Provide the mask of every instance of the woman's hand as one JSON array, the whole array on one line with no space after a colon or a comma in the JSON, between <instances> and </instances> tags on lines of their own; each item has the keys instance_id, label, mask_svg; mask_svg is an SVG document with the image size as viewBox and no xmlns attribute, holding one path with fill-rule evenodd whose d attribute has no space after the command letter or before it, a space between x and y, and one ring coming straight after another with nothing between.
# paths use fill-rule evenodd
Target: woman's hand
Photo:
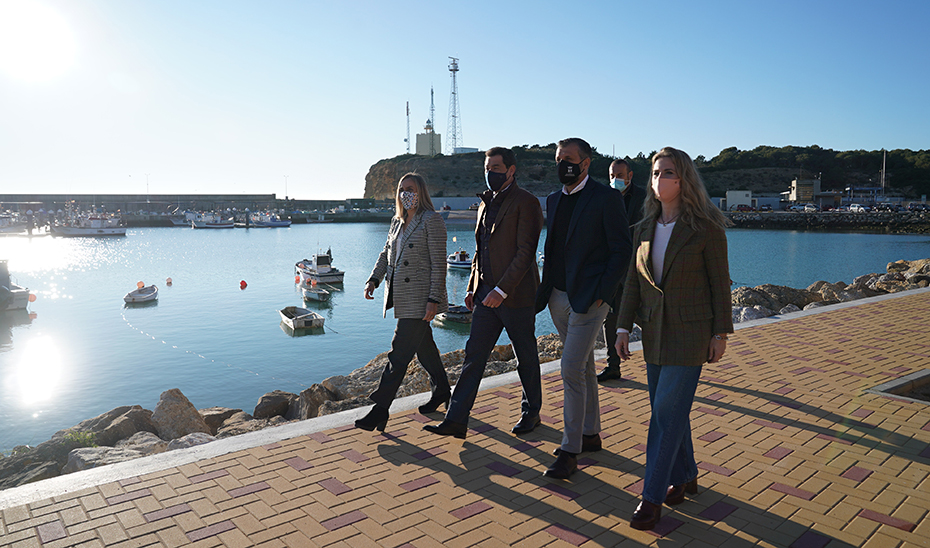
<instances>
[{"instance_id":1,"label":"woman's hand","mask_svg":"<svg viewBox=\"0 0 930 548\"><path fill-rule=\"evenodd\" d=\"M438 308L437 303L429 302L428 301L426 309L426 313L423 320L428 322L432 320L435 316L437 312Z\"/></svg>"},{"instance_id":2,"label":"woman's hand","mask_svg":"<svg viewBox=\"0 0 930 548\"><path fill-rule=\"evenodd\" d=\"M615 347L616 351L621 360L627 360L631 358L631 353L629 349L629 333L617 333L617 339L616 337Z\"/></svg>"},{"instance_id":3,"label":"woman's hand","mask_svg":"<svg viewBox=\"0 0 930 548\"><path fill-rule=\"evenodd\" d=\"M365 299L372 300L374 299L373 295L374 289L375 291L375 286L373 282L369 281L366 284L364 291L364 295Z\"/></svg>"},{"instance_id":4,"label":"woman's hand","mask_svg":"<svg viewBox=\"0 0 930 548\"><path fill-rule=\"evenodd\" d=\"M710 340L708 359L708 363L717 363L723 356L726 349L727 339L719 339L715 336L712 336Z\"/></svg>"}]
</instances>

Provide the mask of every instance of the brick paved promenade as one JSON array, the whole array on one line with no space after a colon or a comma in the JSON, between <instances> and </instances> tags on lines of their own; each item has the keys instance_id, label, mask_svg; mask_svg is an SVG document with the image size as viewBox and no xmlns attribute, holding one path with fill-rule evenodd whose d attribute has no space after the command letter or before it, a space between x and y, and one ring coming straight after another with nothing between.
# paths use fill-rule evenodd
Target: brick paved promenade
<instances>
[{"instance_id":1,"label":"brick paved promenade","mask_svg":"<svg viewBox=\"0 0 930 548\"><path fill-rule=\"evenodd\" d=\"M930 291L864 300L815 314L799 313L741 328L732 338L724 361L704 368L692 414L701 493L665 512L655 532L635 532L627 523L637 502L644 468L648 398L641 352L625 368L624 380L600 387L605 449L580 456L581 470L568 481L552 481L541 476L560 440L562 391L557 368L546 365L542 427L521 439L508 432L519 413L519 384L504 376L508 384L484 389L478 396L467 441L436 437L420 430L427 419L414 411L425 395L397 401L384 436L350 427L364 409L309 421L0 492L0 546L230 546L294 547L313 546L528 546L775 546L805 548L829 546L930 546L930 405L866 392L873 387L930 368Z\"/></svg>"}]
</instances>

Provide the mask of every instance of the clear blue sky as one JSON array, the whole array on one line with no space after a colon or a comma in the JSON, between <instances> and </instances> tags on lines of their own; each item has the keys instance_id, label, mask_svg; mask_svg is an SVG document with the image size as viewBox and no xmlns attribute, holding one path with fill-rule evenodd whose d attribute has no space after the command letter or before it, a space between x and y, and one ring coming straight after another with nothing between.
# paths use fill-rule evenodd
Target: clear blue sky
<instances>
[{"instance_id":1,"label":"clear blue sky","mask_svg":"<svg viewBox=\"0 0 930 548\"><path fill-rule=\"evenodd\" d=\"M633 155L670 145L709 159L725 147L813 145L836 149L930 149L930 1L661 2L411 2L96 0L0 0L0 192L145 193L147 173L151 193L277 193L297 198L361 197L368 168L378 160L405 153L405 101L410 101L412 138L428 117L430 84L436 87L436 128L445 141L450 89L448 55L460 58L459 89L464 145L483 150L496 145L547 144L572 135L585 138L601 152Z\"/></svg>"}]
</instances>

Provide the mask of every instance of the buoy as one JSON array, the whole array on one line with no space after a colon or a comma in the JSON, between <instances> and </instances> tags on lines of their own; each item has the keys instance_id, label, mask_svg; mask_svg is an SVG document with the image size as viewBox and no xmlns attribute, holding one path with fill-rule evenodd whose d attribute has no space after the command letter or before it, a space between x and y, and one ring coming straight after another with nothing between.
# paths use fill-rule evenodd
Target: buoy
<instances>
[{"instance_id":1,"label":"buoy","mask_svg":"<svg viewBox=\"0 0 930 548\"><path fill-rule=\"evenodd\" d=\"M315 279L311 279L311 287L316 287L317 284L317 280Z\"/></svg>"},{"instance_id":2,"label":"buoy","mask_svg":"<svg viewBox=\"0 0 930 548\"><path fill-rule=\"evenodd\" d=\"M244 289L243 290L247 287L247 284L245 280L241 280L240 283L240 289Z\"/></svg>"},{"instance_id":3,"label":"buoy","mask_svg":"<svg viewBox=\"0 0 930 548\"><path fill-rule=\"evenodd\" d=\"M166 281L166 285L171 286L173 282L171 277L168 277Z\"/></svg>"},{"instance_id":4,"label":"buoy","mask_svg":"<svg viewBox=\"0 0 930 548\"><path fill-rule=\"evenodd\" d=\"M299 283L300 279L300 276L299 275L295 275L295 283Z\"/></svg>"},{"instance_id":5,"label":"buoy","mask_svg":"<svg viewBox=\"0 0 930 548\"><path fill-rule=\"evenodd\" d=\"M29 302L35 302L37 298L35 294L29 294L28 299Z\"/></svg>"},{"instance_id":6,"label":"buoy","mask_svg":"<svg viewBox=\"0 0 930 548\"><path fill-rule=\"evenodd\" d=\"M142 288L143 288L145 284L144 283L143 281L139 281L138 283L137 281L137 288L141 289Z\"/></svg>"}]
</instances>

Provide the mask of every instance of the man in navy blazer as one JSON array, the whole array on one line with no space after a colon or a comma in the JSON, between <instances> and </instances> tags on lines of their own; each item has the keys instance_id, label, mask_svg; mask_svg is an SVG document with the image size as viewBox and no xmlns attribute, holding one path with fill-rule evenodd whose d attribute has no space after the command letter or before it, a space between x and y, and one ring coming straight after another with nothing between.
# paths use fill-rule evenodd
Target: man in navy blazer
<instances>
[{"instance_id":1,"label":"man in navy blazer","mask_svg":"<svg viewBox=\"0 0 930 548\"><path fill-rule=\"evenodd\" d=\"M566 480L577 468L577 454L584 451L595 451L601 449L598 389L594 360L594 343L610 308L610 302L627 269L632 250L632 243L622 193L588 178L592 152L588 143L577 137L558 142L556 157L562 189L549 195L547 199L547 230L543 276L536 298L537 313L548 307L563 344L561 371L563 382L563 436L560 448L556 449L557 460L543 475Z\"/></svg>"}]
</instances>

